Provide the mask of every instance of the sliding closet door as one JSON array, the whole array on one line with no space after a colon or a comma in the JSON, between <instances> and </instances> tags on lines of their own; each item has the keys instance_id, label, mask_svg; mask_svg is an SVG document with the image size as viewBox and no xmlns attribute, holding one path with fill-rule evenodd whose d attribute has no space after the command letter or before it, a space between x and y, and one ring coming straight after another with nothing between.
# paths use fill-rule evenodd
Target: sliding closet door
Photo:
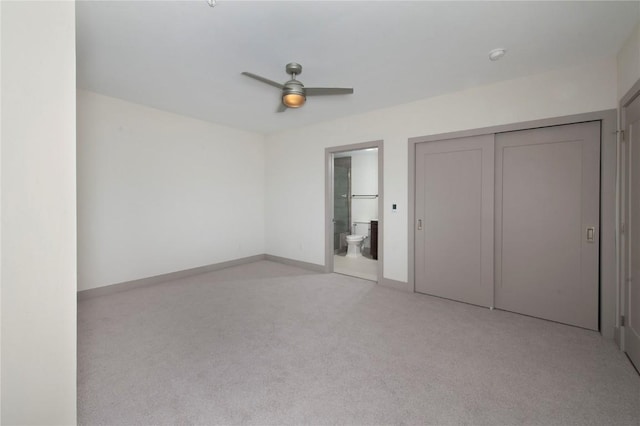
<instances>
[{"instance_id":1,"label":"sliding closet door","mask_svg":"<svg viewBox=\"0 0 640 426\"><path fill-rule=\"evenodd\" d=\"M600 122L577 124L506 133L496 135L496 307L511 311L595 330L598 326L599 283L598 279L599 247L599 176L600 154Z\"/></svg>"},{"instance_id":2,"label":"sliding closet door","mask_svg":"<svg viewBox=\"0 0 640 426\"><path fill-rule=\"evenodd\" d=\"M625 108L626 120L626 132L628 144L627 150L628 160L626 172L628 213L627 227L628 243L628 255L625 260L626 270L626 277L625 296L626 302L625 323L625 350L634 364L636 368L640 370L640 96Z\"/></svg>"},{"instance_id":3,"label":"sliding closet door","mask_svg":"<svg viewBox=\"0 0 640 426\"><path fill-rule=\"evenodd\" d=\"M494 135L482 136L417 144L416 152L415 291L484 306L493 306L493 253Z\"/></svg>"}]
</instances>

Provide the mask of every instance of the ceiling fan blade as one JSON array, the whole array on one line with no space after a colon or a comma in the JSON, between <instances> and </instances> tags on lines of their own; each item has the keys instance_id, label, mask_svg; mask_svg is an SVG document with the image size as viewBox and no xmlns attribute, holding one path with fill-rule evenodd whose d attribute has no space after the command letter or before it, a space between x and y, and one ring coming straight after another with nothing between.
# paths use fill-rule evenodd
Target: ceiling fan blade
<instances>
[{"instance_id":1,"label":"ceiling fan blade","mask_svg":"<svg viewBox=\"0 0 640 426\"><path fill-rule=\"evenodd\" d=\"M281 84L271 80L249 72L242 72L242 74L249 77L257 80L270 85L279 89L283 89L284 85Z\"/></svg>"},{"instance_id":2,"label":"ceiling fan blade","mask_svg":"<svg viewBox=\"0 0 640 426\"><path fill-rule=\"evenodd\" d=\"M305 87L306 96L334 95L351 94L355 93L353 88L331 88L313 87L311 88Z\"/></svg>"},{"instance_id":3,"label":"ceiling fan blade","mask_svg":"<svg viewBox=\"0 0 640 426\"><path fill-rule=\"evenodd\" d=\"M280 113L284 112L288 109L287 108L283 103L280 103L277 109L277 112Z\"/></svg>"}]
</instances>

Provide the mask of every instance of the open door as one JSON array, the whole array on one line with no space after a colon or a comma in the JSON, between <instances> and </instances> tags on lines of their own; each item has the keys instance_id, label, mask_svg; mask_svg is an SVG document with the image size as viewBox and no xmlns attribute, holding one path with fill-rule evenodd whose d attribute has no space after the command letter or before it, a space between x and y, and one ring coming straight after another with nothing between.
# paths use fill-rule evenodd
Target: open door
<instances>
[{"instance_id":1,"label":"open door","mask_svg":"<svg viewBox=\"0 0 640 426\"><path fill-rule=\"evenodd\" d=\"M383 279L383 163L383 140L325 148L325 271L338 273L377 282Z\"/></svg>"}]
</instances>

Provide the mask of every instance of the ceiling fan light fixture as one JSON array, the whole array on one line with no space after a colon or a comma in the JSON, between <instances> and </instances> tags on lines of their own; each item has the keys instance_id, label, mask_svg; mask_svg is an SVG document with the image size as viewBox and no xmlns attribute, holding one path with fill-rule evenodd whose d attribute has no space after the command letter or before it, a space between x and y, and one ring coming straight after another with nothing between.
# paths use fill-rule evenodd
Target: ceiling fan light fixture
<instances>
[{"instance_id":1,"label":"ceiling fan light fixture","mask_svg":"<svg viewBox=\"0 0 640 426\"><path fill-rule=\"evenodd\" d=\"M298 108L304 105L306 101L306 98L304 88L302 84L296 80L291 80L285 84L282 95L282 101L284 105L290 108Z\"/></svg>"},{"instance_id":2,"label":"ceiling fan light fixture","mask_svg":"<svg viewBox=\"0 0 640 426\"><path fill-rule=\"evenodd\" d=\"M304 105L306 99L304 95L297 93L292 93L288 94L284 94L282 98L283 104L290 108L298 108Z\"/></svg>"},{"instance_id":3,"label":"ceiling fan light fixture","mask_svg":"<svg viewBox=\"0 0 640 426\"><path fill-rule=\"evenodd\" d=\"M287 110L287 108L300 108L305 104L307 95L310 96L345 95L354 93L353 88L321 87L315 87L305 88L300 81L296 80L296 76L302 72L302 65L293 62L286 65L285 69L287 73L291 75L291 79L283 84L277 82L253 73L247 72L242 72L241 74L274 87L281 91L281 102L275 112L281 113Z\"/></svg>"}]
</instances>

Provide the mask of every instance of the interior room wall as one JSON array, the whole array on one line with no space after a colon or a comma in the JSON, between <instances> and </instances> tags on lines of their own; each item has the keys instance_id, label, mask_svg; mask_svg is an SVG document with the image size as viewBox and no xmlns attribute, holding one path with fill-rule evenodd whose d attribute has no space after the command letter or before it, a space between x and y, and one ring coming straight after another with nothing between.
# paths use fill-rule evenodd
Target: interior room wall
<instances>
[{"instance_id":1,"label":"interior room wall","mask_svg":"<svg viewBox=\"0 0 640 426\"><path fill-rule=\"evenodd\" d=\"M640 78L640 16L639 21L635 28L619 52L617 56L618 83L617 92L617 99L620 100Z\"/></svg>"},{"instance_id":2,"label":"interior room wall","mask_svg":"<svg viewBox=\"0 0 640 426\"><path fill-rule=\"evenodd\" d=\"M1 293L1 423L6 425L29 424L76 424L76 267L75 76L75 8L73 2L4 2L0 3L1 17L1 152Z\"/></svg>"},{"instance_id":3,"label":"interior room wall","mask_svg":"<svg viewBox=\"0 0 640 426\"><path fill-rule=\"evenodd\" d=\"M86 91L79 91L77 99L78 111L78 269L79 291L257 255L264 254L264 136L185 117Z\"/></svg>"},{"instance_id":4,"label":"interior room wall","mask_svg":"<svg viewBox=\"0 0 640 426\"><path fill-rule=\"evenodd\" d=\"M1 201L2 195L2 154L1 156L2 148L2 101L1 103L2 95L2 7L0 3L0 322L2 319L2 247L2 205ZM0 324L0 424L2 421L2 385L1 387L2 379L2 353L1 349L2 345L2 332L1 321Z\"/></svg>"},{"instance_id":5,"label":"interior room wall","mask_svg":"<svg viewBox=\"0 0 640 426\"><path fill-rule=\"evenodd\" d=\"M321 265L324 263L324 148L381 139L385 142L384 161L385 169L384 278L406 282L408 275L407 231L408 173L407 141L410 137L430 135L615 108L617 87L616 64L615 57L597 62L497 83L345 118L268 135L266 142L266 250L270 254ZM297 194L297 200L286 209L280 207L288 203L290 194ZM391 206L395 202L399 211L391 215Z\"/></svg>"}]
</instances>

